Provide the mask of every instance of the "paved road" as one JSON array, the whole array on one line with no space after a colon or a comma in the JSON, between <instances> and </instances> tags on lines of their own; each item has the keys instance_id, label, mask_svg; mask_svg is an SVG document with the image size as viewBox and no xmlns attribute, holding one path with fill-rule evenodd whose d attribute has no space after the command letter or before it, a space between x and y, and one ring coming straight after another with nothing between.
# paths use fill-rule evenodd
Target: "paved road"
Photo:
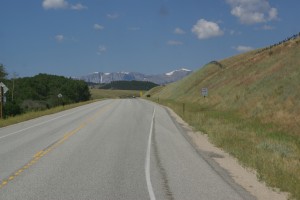
<instances>
[{"instance_id":1,"label":"paved road","mask_svg":"<svg viewBox=\"0 0 300 200\"><path fill-rule=\"evenodd\" d=\"M240 187L234 184L228 175L199 154L186 139L181 128L171 118L165 109L158 105L139 99L127 99L123 100L106 100L48 116L0 129L0 200L18 199L22 200L73 199L105 199L109 200L126 199L134 200L145 199L233 199L252 199L252 197Z\"/></svg>"}]
</instances>

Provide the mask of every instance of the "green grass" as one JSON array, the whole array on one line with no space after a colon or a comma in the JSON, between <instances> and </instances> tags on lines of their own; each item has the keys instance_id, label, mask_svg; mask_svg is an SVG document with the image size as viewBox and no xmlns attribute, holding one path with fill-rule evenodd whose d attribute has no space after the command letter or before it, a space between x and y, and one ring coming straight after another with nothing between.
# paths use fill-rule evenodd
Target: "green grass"
<instances>
[{"instance_id":1,"label":"green grass","mask_svg":"<svg viewBox=\"0 0 300 200\"><path fill-rule=\"evenodd\" d=\"M152 100L168 106L172 109L191 125L209 136L210 140L215 144L237 158L242 165L255 169L259 179L265 181L269 186L276 187L291 194L291 198L300 199L300 80L300 38L286 44L273 47L271 56L267 51L260 52L254 51L232 57L219 62L226 67L222 68L212 63L208 64L184 79L166 86L152 89L143 96L150 95ZM201 91L203 87L208 88L208 98L201 97Z\"/></svg>"},{"instance_id":2,"label":"green grass","mask_svg":"<svg viewBox=\"0 0 300 200\"><path fill-rule=\"evenodd\" d=\"M90 90L92 97L92 99L106 99L123 98L129 98L134 97L132 96L139 97L140 95L140 91L132 90L115 90L97 89L92 89ZM143 90L142 92L144 92Z\"/></svg>"},{"instance_id":3,"label":"green grass","mask_svg":"<svg viewBox=\"0 0 300 200\"><path fill-rule=\"evenodd\" d=\"M36 118L46 115L52 114L84 105L94 102L101 99L118 98L126 98L134 96L138 97L139 95L140 97L140 91L120 90L107 90L95 89L91 89L90 91L92 96L92 100L93 98L95 100L90 101L73 104L66 105L64 106L60 106L53 108L45 110L28 112L21 115L18 115L14 117L10 117L6 119L0 119L0 128L3 127L11 125L25 121Z\"/></svg>"},{"instance_id":4,"label":"green grass","mask_svg":"<svg viewBox=\"0 0 300 200\"><path fill-rule=\"evenodd\" d=\"M89 101L72 104L67 105L63 106L59 106L54 108L49 109L40 111L34 111L25 113L21 115L13 116L15 117L10 117L6 119L0 119L0 128L22 122L32 119L47 115L48 115L60 112L66 110L70 109L84 105L95 102L95 100L93 101Z\"/></svg>"},{"instance_id":5,"label":"green grass","mask_svg":"<svg viewBox=\"0 0 300 200\"><path fill-rule=\"evenodd\" d=\"M159 103L163 104L171 108L193 127L208 135L212 143L225 150L238 159L243 166L256 169L259 180L263 180L270 186L282 189L282 191L289 192L298 200L300 196L300 140L298 136L279 130L281 128L274 124L265 124L256 119L245 119L233 112L227 112L219 110L213 107L205 107L195 103L179 102L172 100L160 99ZM152 100L157 102L157 98Z\"/></svg>"}]
</instances>

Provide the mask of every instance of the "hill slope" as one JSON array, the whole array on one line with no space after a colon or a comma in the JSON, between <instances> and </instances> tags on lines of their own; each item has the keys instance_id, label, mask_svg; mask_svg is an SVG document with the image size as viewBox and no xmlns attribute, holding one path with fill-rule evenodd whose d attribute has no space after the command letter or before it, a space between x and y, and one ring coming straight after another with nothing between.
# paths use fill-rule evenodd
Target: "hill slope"
<instances>
[{"instance_id":1,"label":"hill slope","mask_svg":"<svg viewBox=\"0 0 300 200\"><path fill-rule=\"evenodd\" d=\"M206 133L215 144L223 148L236 157L245 165L257 170L259 178L266 181L269 185L291 193L296 199L300 199L300 90L300 39L298 35L296 37L266 48L260 49L219 61L213 61L184 79L169 85L151 90L148 94L155 100L159 99L160 103L170 106L192 125ZM208 88L208 98L201 97L201 88Z\"/></svg>"},{"instance_id":2,"label":"hill slope","mask_svg":"<svg viewBox=\"0 0 300 200\"><path fill-rule=\"evenodd\" d=\"M239 55L220 61L221 66L212 62L182 80L169 85L156 94L157 97L179 101L185 101L213 106L218 109L223 110L233 110L246 117L257 117L266 122L272 122L281 124L288 128L297 134L300 122L300 39L298 38L264 51L258 50ZM205 99L201 97L201 88L208 88L209 97Z\"/></svg>"}]
</instances>

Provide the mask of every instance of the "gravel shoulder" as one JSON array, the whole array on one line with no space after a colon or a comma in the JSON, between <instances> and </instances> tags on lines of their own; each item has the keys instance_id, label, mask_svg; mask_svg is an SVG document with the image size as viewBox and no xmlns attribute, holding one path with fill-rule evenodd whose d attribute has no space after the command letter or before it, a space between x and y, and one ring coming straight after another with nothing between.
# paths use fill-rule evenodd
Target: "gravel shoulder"
<instances>
[{"instance_id":1,"label":"gravel shoulder","mask_svg":"<svg viewBox=\"0 0 300 200\"><path fill-rule=\"evenodd\" d=\"M166 107L172 117L184 128L185 132L192 143L198 150L202 152L206 152L221 168L225 169L236 183L241 186L254 196L259 200L271 199L274 200L284 200L288 199L288 193L284 193L275 188L268 187L265 183L258 180L255 171L244 167L239 164L238 160L222 150L222 149L218 148L211 143L210 142L208 136L200 132L195 132L191 126L190 126L184 121L171 109Z\"/></svg>"}]
</instances>

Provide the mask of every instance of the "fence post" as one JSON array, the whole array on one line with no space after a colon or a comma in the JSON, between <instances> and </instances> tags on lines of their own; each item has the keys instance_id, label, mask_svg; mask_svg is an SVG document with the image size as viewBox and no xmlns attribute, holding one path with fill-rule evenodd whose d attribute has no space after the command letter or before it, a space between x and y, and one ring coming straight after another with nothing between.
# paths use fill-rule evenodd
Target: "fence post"
<instances>
[{"instance_id":1,"label":"fence post","mask_svg":"<svg viewBox=\"0 0 300 200\"><path fill-rule=\"evenodd\" d=\"M3 119L3 107L4 101L3 103L4 99L4 90L2 86L0 86L0 105L1 103L0 108L0 119Z\"/></svg>"}]
</instances>

